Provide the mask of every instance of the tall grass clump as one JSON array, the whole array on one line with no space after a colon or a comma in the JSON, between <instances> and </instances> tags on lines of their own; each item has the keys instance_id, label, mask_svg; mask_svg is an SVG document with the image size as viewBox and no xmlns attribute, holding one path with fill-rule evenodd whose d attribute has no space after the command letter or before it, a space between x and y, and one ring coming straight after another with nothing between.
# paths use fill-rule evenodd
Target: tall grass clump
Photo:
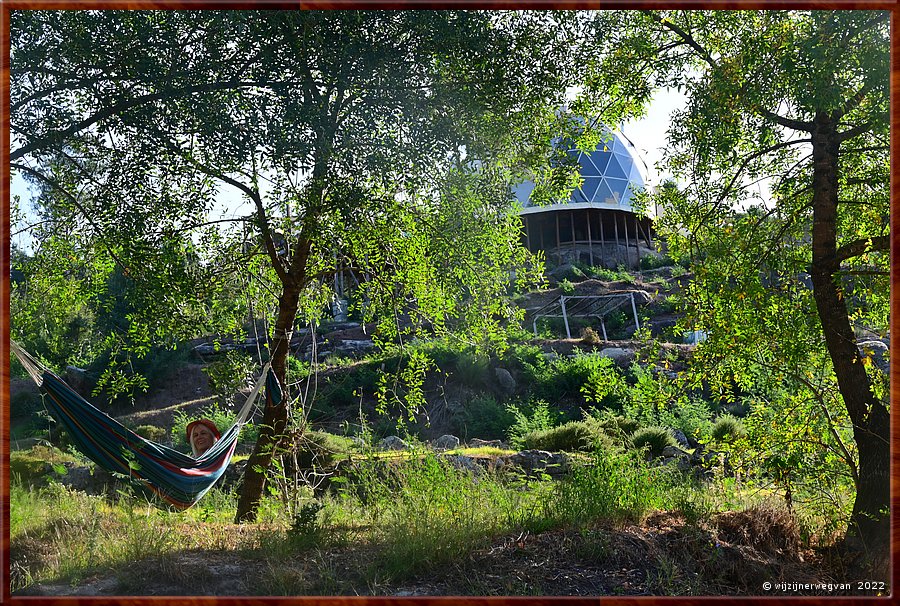
<instances>
[{"instance_id":1,"label":"tall grass clump","mask_svg":"<svg viewBox=\"0 0 900 606\"><path fill-rule=\"evenodd\" d=\"M10 486L10 537L16 538L44 525L49 517L50 512L38 490L31 486L25 485L17 477L13 477Z\"/></svg>"},{"instance_id":2,"label":"tall grass clump","mask_svg":"<svg viewBox=\"0 0 900 606\"><path fill-rule=\"evenodd\" d=\"M617 452L601 448L595 451L592 461L588 464L575 465L568 476L556 484L552 497L547 503L548 515L555 523L581 526L597 522L603 522L619 525L630 523L639 523L650 510L664 507L667 503L671 489L679 480L671 471L663 467L652 467L636 452Z\"/></svg>"},{"instance_id":3,"label":"tall grass clump","mask_svg":"<svg viewBox=\"0 0 900 606\"><path fill-rule=\"evenodd\" d=\"M11 539L10 544L11 568L17 570L13 590L21 589L31 583L60 578L76 583L92 570L108 564L110 543L106 529L110 511L101 498L70 490L55 481L37 490L24 487L16 482L11 487ZM41 543L49 556L37 562L31 562L21 556L20 545L29 540Z\"/></svg>"},{"instance_id":4,"label":"tall grass clump","mask_svg":"<svg viewBox=\"0 0 900 606\"><path fill-rule=\"evenodd\" d=\"M175 544L176 537L167 512L157 509L152 503L133 495L122 493L117 511L121 515L115 534L119 540L110 540L105 550L106 557L117 563L128 563L162 555L168 552ZM108 536L112 539L112 532Z\"/></svg>"},{"instance_id":5,"label":"tall grass clump","mask_svg":"<svg viewBox=\"0 0 900 606\"><path fill-rule=\"evenodd\" d=\"M396 484L392 492L386 493L378 526L385 548L378 565L391 577L399 577L452 561L477 548L507 527L505 512L520 508L507 506L510 498L517 498L512 491L507 491L497 482L483 474L476 478L474 472L455 468L450 462L429 454L421 458L408 461L396 469L393 478Z\"/></svg>"},{"instance_id":6,"label":"tall grass clump","mask_svg":"<svg viewBox=\"0 0 900 606\"><path fill-rule=\"evenodd\" d=\"M726 414L719 417L715 422L711 430L711 436L714 441L721 443L729 443L746 436L746 431L741 420L731 415Z\"/></svg>"},{"instance_id":7,"label":"tall grass clump","mask_svg":"<svg viewBox=\"0 0 900 606\"><path fill-rule=\"evenodd\" d=\"M646 449L652 457L660 456L665 448L669 446L676 447L677 443L669 430L663 427L645 427L634 432L631 437L631 442L635 449L641 450Z\"/></svg>"},{"instance_id":8,"label":"tall grass clump","mask_svg":"<svg viewBox=\"0 0 900 606\"><path fill-rule=\"evenodd\" d=\"M523 436L521 442L524 449L534 449L557 452L562 451L574 452L583 451L591 452L601 444L611 445L611 440L602 430L596 422L592 423L584 421L573 421L550 429L533 431Z\"/></svg>"}]
</instances>

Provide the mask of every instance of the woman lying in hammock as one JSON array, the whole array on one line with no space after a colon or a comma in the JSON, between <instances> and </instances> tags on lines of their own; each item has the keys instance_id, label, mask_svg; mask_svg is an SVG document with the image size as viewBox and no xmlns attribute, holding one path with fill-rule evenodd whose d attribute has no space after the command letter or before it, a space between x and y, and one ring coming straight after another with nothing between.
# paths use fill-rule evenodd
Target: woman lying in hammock
<instances>
[{"instance_id":1,"label":"woman lying in hammock","mask_svg":"<svg viewBox=\"0 0 900 606\"><path fill-rule=\"evenodd\" d=\"M202 418L192 422L187 425L186 430L187 437L192 449L194 457L198 457L204 453L216 443L221 436L220 432L214 423L210 419Z\"/></svg>"}]
</instances>

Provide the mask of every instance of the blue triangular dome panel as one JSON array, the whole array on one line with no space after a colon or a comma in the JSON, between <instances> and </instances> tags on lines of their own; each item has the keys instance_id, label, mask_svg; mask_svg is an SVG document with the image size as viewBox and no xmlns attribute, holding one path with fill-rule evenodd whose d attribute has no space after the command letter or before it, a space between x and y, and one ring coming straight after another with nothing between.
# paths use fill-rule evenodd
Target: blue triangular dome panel
<instances>
[{"instance_id":1,"label":"blue triangular dome panel","mask_svg":"<svg viewBox=\"0 0 900 606\"><path fill-rule=\"evenodd\" d=\"M617 201L621 202L626 198L628 181L624 179L618 179L608 178L603 180Z\"/></svg>"},{"instance_id":2,"label":"blue triangular dome panel","mask_svg":"<svg viewBox=\"0 0 900 606\"><path fill-rule=\"evenodd\" d=\"M614 152L619 154L630 155L626 147L622 141L618 137L614 137L613 144L612 142L611 147Z\"/></svg>"},{"instance_id":3,"label":"blue triangular dome panel","mask_svg":"<svg viewBox=\"0 0 900 606\"><path fill-rule=\"evenodd\" d=\"M601 176L604 174L609 161L613 154L609 152L594 152L590 154L586 154L589 158L588 162L590 162L594 168L590 174Z\"/></svg>"},{"instance_id":4,"label":"blue triangular dome panel","mask_svg":"<svg viewBox=\"0 0 900 606\"><path fill-rule=\"evenodd\" d=\"M604 179L598 187L596 195L594 201L600 203L616 203L617 201L613 193L605 181Z\"/></svg>"},{"instance_id":5,"label":"blue triangular dome panel","mask_svg":"<svg viewBox=\"0 0 900 606\"><path fill-rule=\"evenodd\" d=\"M597 177L591 178L586 178L581 188L587 201L594 201L596 195L597 189L601 182L601 179Z\"/></svg>"},{"instance_id":6,"label":"blue triangular dome panel","mask_svg":"<svg viewBox=\"0 0 900 606\"><path fill-rule=\"evenodd\" d=\"M620 164L619 157L618 155L613 155L610 160L605 172L605 176L616 178L627 179L628 174Z\"/></svg>"}]
</instances>

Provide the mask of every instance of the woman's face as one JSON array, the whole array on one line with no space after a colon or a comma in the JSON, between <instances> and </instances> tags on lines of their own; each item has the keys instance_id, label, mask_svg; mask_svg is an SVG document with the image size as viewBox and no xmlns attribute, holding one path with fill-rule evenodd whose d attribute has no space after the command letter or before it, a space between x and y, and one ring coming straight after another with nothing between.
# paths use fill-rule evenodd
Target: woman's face
<instances>
[{"instance_id":1,"label":"woman's face","mask_svg":"<svg viewBox=\"0 0 900 606\"><path fill-rule=\"evenodd\" d=\"M197 424L191 431L190 441L195 454L199 455L207 451L215 442L215 437L209 428L201 424Z\"/></svg>"}]
</instances>

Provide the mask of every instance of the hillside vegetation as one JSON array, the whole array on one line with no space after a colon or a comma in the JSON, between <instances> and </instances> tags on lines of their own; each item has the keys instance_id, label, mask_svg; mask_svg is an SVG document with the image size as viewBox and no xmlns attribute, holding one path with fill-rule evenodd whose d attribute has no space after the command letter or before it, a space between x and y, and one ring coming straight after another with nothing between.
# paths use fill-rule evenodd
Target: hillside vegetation
<instances>
[{"instance_id":1,"label":"hillside vegetation","mask_svg":"<svg viewBox=\"0 0 900 606\"><path fill-rule=\"evenodd\" d=\"M700 387L688 390L677 380L695 346L675 343L675 298L682 268L636 274L617 273L615 282L584 278L571 284L574 292L644 291L639 332L622 319L606 318L609 341L600 340L590 320L572 320L582 336L566 340L558 323L540 324L537 336L521 330L502 351L489 355L448 339L421 340L404 348L340 355L340 341L362 336L362 327L323 332L320 350L331 348L311 375L296 359L290 378L300 386L316 384L305 393L307 426L276 458L258 524L248 527L232 525L242 471L256 428L248 424L227 477L195 507L185 512L166 512L133 486L93 470L88 481L74 472L94 465L67 448L64 435L47 435L45 422L23 419L14 430L16 437L55 443L14 452L12 459L12 588L16 594L401 595L642 595L769 594L762 582L835 582L852 562L844 561L831 547L847 517L851 486L837 483L827 493L800 469L786 470L759 464L755 441L765 428L752 404L768 392L719 394ZM175 388L165 380L120 417L148 437L187 450L183 426L198 414L226 426L239 383L225 379L255 365L247 355L234 352L205 360L181 359L178 390L198 397L157 406ZM376 397L390 368L401 368L420 351L430 364L419 388L423 404L416 412ZM559 296L564 285L523 296L518 302L525 308ZM845 587L844 594L873 594Z\"/></svg>"}]
</instances>

